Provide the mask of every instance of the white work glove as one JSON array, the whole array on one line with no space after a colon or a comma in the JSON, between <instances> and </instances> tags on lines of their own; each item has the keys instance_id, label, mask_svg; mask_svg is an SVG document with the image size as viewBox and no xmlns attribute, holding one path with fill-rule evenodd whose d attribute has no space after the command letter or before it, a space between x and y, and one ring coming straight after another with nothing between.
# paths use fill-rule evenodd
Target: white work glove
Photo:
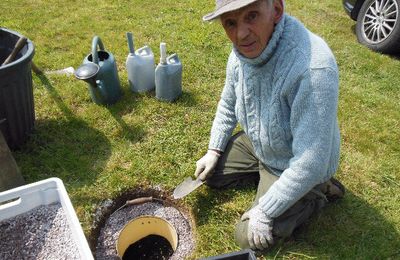
<instances>
[{"instance_id":1,"label":"white work glove","mask_svg":"<svg viewBox=\"0 0 400 260\"><path fill-rule=\"evenodd\" d=\"M260 205L258 205L253 208L244 214L241 219L243 221L249 219L247 236L249 244L251 249L255 249L262 250L267 248L274 243L273 238L272 232L273 226L273 219L269 218L261 209Z\"/></svg>"},{"instance_id":2,"label":"white work glove","mask_svg":"<svg viewBox=\"0 0 400 260\"><path fill-rule=\"evenodd\" d=\"M201 159L196 162L196 168L195 175L196 179L199 175L199 178L203 181L210 175L214 172L213 171L217 164L220 154L217 152L213 150L208 150L208 151Z\"/></svg>"}]
</instances>

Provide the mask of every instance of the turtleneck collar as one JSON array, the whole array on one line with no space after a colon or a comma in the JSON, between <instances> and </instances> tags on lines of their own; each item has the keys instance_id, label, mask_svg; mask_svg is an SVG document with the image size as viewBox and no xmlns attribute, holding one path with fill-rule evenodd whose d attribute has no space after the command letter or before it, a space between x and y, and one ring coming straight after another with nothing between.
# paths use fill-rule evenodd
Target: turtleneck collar
<instances>
[{"instance_id":1,"label":"turtleneck collar","mask_svg":"<svg viewBox=\"0 0 400 260\"><path fill-rule=\"evenodd\" d=\"M286 18L286 15L284 14L281 19L276 25L274 29L274 31L266 47L257 58L248 58L239 53L239 52L234 46L233 48L234 52L241 62L247 63L253 65L262 65L266 63L271 58L277 47L280 39L283 33L284 26Z\"/></svg>"}]
</instances>

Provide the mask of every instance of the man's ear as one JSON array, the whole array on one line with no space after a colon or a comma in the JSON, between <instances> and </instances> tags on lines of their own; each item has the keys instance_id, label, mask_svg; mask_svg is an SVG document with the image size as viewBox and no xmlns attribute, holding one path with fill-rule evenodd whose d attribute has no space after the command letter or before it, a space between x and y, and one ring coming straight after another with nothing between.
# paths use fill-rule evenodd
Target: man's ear
<instances>
[{"instance_id":1,"label":"man's ear","mask_svg":"<svg viewBox=\"0 0 400 260\"><path fill-rule=\"evenodd\" d=\"M284 13L284 5L283 0L275 0L273 1L274 15L274 21L276 25L280 20L282 17Z\"/></svg>"}]
</instances>

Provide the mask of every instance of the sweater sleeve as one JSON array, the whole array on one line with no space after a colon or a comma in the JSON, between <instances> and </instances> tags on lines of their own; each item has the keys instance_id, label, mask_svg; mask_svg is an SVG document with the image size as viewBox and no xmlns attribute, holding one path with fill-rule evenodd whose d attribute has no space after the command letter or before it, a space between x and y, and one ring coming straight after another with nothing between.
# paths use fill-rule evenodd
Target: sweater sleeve
<instances>
[{"instance_id":1,"label":"sweater sleeve","mask_svg":"<svg viewBox=\"0 0 400 260\"><path fill-rule=\"evenodd\" d=\"M284 170L280 177L260 199L259 202L264 212L269 216L273 218L277 217L283 213L307 193L316 185L325 181L328 177L328 167L336 130L337 124L338 82L338 74L337 69L327 68L312 69L303 75L296 94L291 104L291 109L290 126L293 138L292 145L292 149L293 157L290 159L288 168Z\"/></svg>"},{"instance_id":2,"label":"sweater sleeve","mask_svg":"<svg viewBox=\"0 0 400 260\"><path fill-rule=\"evenodd\" d=\"M231 136L233 131L237 124L237 120L235 114L236 95L234 90L235 74L235 55L232 51L228 60L226 71L226 78L225 83L217 109L216 113L211 130L209 145L209 149L216 149L221 151L225 151L224 150L228 141Z\"/></svg>"}]
</instances>

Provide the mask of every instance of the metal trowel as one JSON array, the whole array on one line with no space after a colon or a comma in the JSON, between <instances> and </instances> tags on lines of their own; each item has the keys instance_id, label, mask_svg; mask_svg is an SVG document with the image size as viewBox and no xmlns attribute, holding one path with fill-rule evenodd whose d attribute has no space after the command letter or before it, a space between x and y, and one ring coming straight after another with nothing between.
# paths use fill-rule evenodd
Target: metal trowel
<instances>
[{"instance_id":1,"label":"metal trowel","mask_svg":"<svg viewBox=\"0 0 400 260\"><path fill-rule=\"evenodd\" d=\"M190 177L187 177L183 182L176 187L173 193L174 200L175 199L179 199L184 197L193 191L204 183L204 182L199 179L201 178L198 178L194 180Z\"/></svg>"}]
</instances>

